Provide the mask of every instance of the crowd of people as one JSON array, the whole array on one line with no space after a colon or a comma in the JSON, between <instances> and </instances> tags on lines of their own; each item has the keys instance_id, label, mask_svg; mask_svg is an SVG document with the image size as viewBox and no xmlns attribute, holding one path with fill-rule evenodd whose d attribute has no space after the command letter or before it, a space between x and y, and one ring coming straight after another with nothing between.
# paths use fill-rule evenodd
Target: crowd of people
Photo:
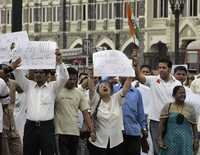
<instances>
[{"instance_id":1,"label":"crowd of people","mask_svg":"<svg viewBox=\"0 0 200 155\"><path fill-rule=\"evenodd\" d=\"M132 64L136 74L136 77L94 77L93 72L91 68L83 72L78 72L74 67L66 67L62 61L62 55L59 50L56 50L56 70L50 70L44 69L30 70L26 73L18 68L22 62L21 57L8 65L0 64L0 143L0 155L106 155L192 155L197 153L199 145L198 132L197 128L200 109L200 78L198 77L189 85L185 85L187 78L188 70L183 66L177 66L172 74L172 62L167 58L160 59L158 64L157 75L154 75L149 65L139 65L139 59L136 54L132 56Z\"/></svg>"}]
</instances>

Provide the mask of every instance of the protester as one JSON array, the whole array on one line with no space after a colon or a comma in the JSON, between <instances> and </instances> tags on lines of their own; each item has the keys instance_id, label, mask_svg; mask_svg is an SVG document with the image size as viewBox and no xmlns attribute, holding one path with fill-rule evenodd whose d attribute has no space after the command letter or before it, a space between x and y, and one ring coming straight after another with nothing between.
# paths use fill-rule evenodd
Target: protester
<instances>
[{"instance_id":1,"label":"protester","mask_svg":"<svg viewBox=\"0 0 200 155\"><path fill-rule=\"evenodd\" d=\"M57 74L56 81L47 82L47 78L48 70L34 70L34 81L28 80L23 73L22 70L17 70L14 72L16 81L25 93L25 102L27 102L27 119L25 125L24 131L23 146L23 155L40 155L40 151L42 155L54 155L55 149L54 126L54 106L56 94L62 89L63 85L68 79L68 73L65 69L64 65L62 62L62 58L61 54L58 49L56 52Z\"/></svg>"},{"instance_id":2,"label":"protester","mask_svg":"<svg viewBox=\"0 0 200 155\"><path fill-rule=\"evenodd\" d=\"M132 79L131 78L127 78L127 79L124 85L123 84L123 89L112 95L112 85L107 81L100 81L97 87L91 85L90 89L91 105L93 119L96 131L96 140L95 142L90 139L89 140L88 148L89 148L90 155L113 155L111 154L119 155L123 154L122 149L123 136L122 133L123 128L122 113L122 100L128 91L129 88L131 84Z\"/></svg>"},{"instance_id":3,"label":"protester","mask_svg":"<svg viewBox=\"0 0 200 155\"><path fill-rule=\"evenodd\" d=\"M78 73L74 68L68 67L70 68L67 68L69 75L69 79L66 83L64 88L58 94L56 99L55 116L55 132L58 137L59 151L60 155L64 155L68 154L73 155L77 155L77 152L79 140L79 136L80 134L78 125L79 113L79 109L83 114L83 116L89 130L91 134L90 134L94 139L95 133L91 118L88 112L90 108L88 102L88 101L82 92L77 88L76 87L78 79Z\"/></svg>"},{"instance_id":4,"label":"protester","mask_svg":"<svg viewBox=\"0 0 200 155\"><path fill-rule=\"evenodd\" d=\"M25 94L21 88L20 88L18 84L17 83L15 87L16 89L16 97L15 101L14 116L15 120L16 128L20 136L22 142L23 140L24 130L24 126L26 121L27 115L26 116L27 107L27 103L25 103Z\"/></svg>"},{"instance_id":5,"label":"protester","mask_svg":"<svg viewBox=\"0 0 200 155\"><path fill-rule=\"evenodd\" d=\"M22 155L22 145L20 137L18 132L16 128L14 116L15 102L16 90L15 88L16 84L14 80L12 80L12 74L8 74L3 78L9 88L9 96L7 102L9 103L3 106L3 133L2 135L3 139L2 144L3 142L2 149L2 154L5 155L14 155L12 154L18 155ZM6 66L5 64L4 66Z\"/></svg>"},{"instance_id":6,"label":"protester","mask_svg":"<svg viewBox=\"0 0 200 155\"><path fill-rule=\"evenodd\" d=\"M190 87L193 92L197 94L200 94L200 78L198 78L196 79L191 82L191 86Z\"/></svg>"},{"instance_id":7,"label":"protester","mask_svg":"<svg viewBox=\"0 0 200 155\"><path fill-rule=\"evenodd\" d=\"M183 84L181 85L184 85L184 83L187 79L187 69L183 66L177 66L174 70L174 77L179 81Z\"/></svg>"},{"instance_id":8,"label":"protester","mask_svg":"<svg viewBox=\"0 0 200 155\"><path fill-rule=\"evenodd\" d=\"M148 135L147 128L147 121L145 117L144 109L143 104L141 93L134 87L129 86L128 91L122 103L123 121L124 126L123 135L124 139L123 146L123 153L127 155L131 155L135 154L140 155L141 149L141 142L142 144L141 134L145 141ZM114 92L116 92L120 91L126 80L126 78L120 77L119 80L120 80L120 84L114 87ZM148 152L148 147L146 151Z\"/></svg>"},{"instance_id":9,"label":"protester","mask_svg":"<svg viewBox=\"0 0 200 155\"><path fill-rule=\"evenodd\" d=\"M147 65L142 65L140 68L140 72L145 75L147 76L151 75L151 66Z\"/></svg>"},{"instance_id":10,"label":"protester","mask_svg":"<svg viewBox=\"0 0 200 155\"><path fill-rule=\"evenodd\" d=\"M196 114L199 118L200 112L200 105L199 101L200 99L200 95L198 94L196 94L193 92L192 91L189 87L185 86L184 84L187 79L187 69L183 66L177 66L174 70L174 75L177 80L181 82L185 89L186 93L186 97L185 102L191 104L193 104L191 105L195 108Z\"/></svg>"},{"instance_id":11,"label":"protester","mask_svg":"<svg viewBox=\"0 0 200 155\"><path fill-rule=\"evenodd\" d=\"M161 111L161 110L166 104L171 102L174 100L172 96L171 96L173 88L178 85L181 85L181 83L174 78L170 73L171 73L172 64L170 60L166 58L163 58L159 60L158 67L159 75L155 76L145 76L139 72L138 60L137 56L133 59L135 60L134 65L136 73L136 75L140 82L144 83L151 88L153 103L155 105L150 106L149 116L150 122L150 130L154 148L154 155L158 155L158 150L157 139L158 135L159 115Z\"/></svg>"},{"instance_id":12,"label":"protester","mask_svg":"<svg viewBox=\"0 0 200 155\"><path fill-rule=\"evenodd\" d=\"M85 122L81 111L79 111L79 123L80 133L79 144L78 151L78 155L89 155L89 151L87 147L87 144L89 132ZM83 91L84 96L88 103L89 105L89 78L87 73L84 72L79 74L79 83L78 88L82 93ZM87 111L90 113L90 110Z\"/></svg>"},{"instance_id":13,"label":"protester","mask_svg":"<svg viewBox=\"0 0 200 155\"><path fill-rule=\"evenodd\" d=\"M196 115L195 110L192 105L188 104L185 103L186 94L185 90L183 86L176 86L173 90L173 94L171 95L175 98L175 102L173 102L166 104L162 110L160 115L159 132L159 141L158 141L160 149L160 155L192 155L192 154L197 152L199 144L197 132L197 126Z\"/></svg>"},{"instance_id":14,"label":"protester","mask_svg":"<svg viewBox=\"0 0 200 155\"><path fill-rule=\"evenodd\" d=\"M7 85L3 79L1 78L0 79L0 155L2 154L2 139L3 123L3 112L2 105L10 103L8 102L9 98L9 89ZM4 68L0 69L0 77L4 77L9 73L16 69L19 65L20 65L21 61L22 60L18 59L17 60L13 62L13 63L8 66L7 66Z\"/></svg>"}]
</instances>

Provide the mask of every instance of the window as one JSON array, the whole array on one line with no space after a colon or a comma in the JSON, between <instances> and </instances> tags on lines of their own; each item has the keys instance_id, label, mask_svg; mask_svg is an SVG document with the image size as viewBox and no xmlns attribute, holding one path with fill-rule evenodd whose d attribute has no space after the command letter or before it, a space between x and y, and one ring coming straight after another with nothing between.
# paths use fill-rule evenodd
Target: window
<instances>
[{"instance_id":1,"label":"window","mask_svg":"<svg viewBox=\"0 0 200 155\"><path fill-rule=\"evenodd\" d=\"M82 20L86 20L86 5L83 5L82 10Z\"/></svg>"},{"instance_id":2,"label":"window","mask_svg":"<svg viewBox=\"0 0 200 155\"><path fill-rule=\"evenodd\" d=\"M197 0L185 0L184 11L183 12L183 16L198 16L198 11L200 8L200 3L199 5L200 2Z\"/></svg>"},{"instance_id":3,"label":"window","mask_svg":"<svg viewBox=\"0 0 200 155\"><path fill-rule=\"evenodd\" d=\"M33 17L34 21L35 22L39 22L40 21L39 18L40 15L39 12L40 14L39 10L41 9L37 8L34 8L34 19Z\"/></svg>"},{"instance_id":4,"label":"window","mask_svg":"<svg viewBox=\"0 0 200 155\"><path fill-rule=\"evenodd\" d=\"M108 4L102 4L102 12L101 10L102 14L102 19L107 19L108 17Z\"/></svg>"},{"instance_id":5,"label":"window","mask_svg":"<svg viewBox=\"0 0 200 155\"><path fill-rule=\"evenodd\" d=\"M42 8L42 22L46 22L46 8Z\"/></svg>"},{"instance_id":6,"label":"window","mask_svg":"<svg viewBox=\"0 0 200 155\"><path fill-rule=\"evenodd\" d=\"M50 7L48 8L47 9L47 20L48 22L52 22L52 8Z\"/></svg>"},{"instance_id":7,"label":"window","mask_svg":"<svg viewBox=\"0 0 200 155\"><path fill-rule=\"evenodd\" d=\"M88 19L95 20L96 18L96 4L94 3L89 3L88 6Z\"/></svg>"},{"instance_id":8,"label":"window","mask_svg":"<svg viewBox=\"0 0 200 155\"><path fill-rule=\"evenodd\" d=\"M24 8L23 11L23 23L28 23L28 17L29 19L28 14L28 8Z\"/></svg>"},{"instance_id":9,"label":"window","mask_svg":"<svg viewBox=\"0 0 200 155\"><path fill-rule=\"evenodd\" d=\"M70 16L71 14L70 9L70 5L67 5L66 8L66 21L70 21Z\"/></svg>"},{"instance_id":10,"label":"window","mask_svg":"<svg viewBox=\"0 0 200 155\"><path fill-rule=\"evenodd\" d=\"M30 15L30 23L32 23L32 17L33 19L32 10L34 9L30 8L29 17Z\"/></svg>"},{"instance_id":11,"label":"window","mask_svg":"<svg viewBox=\"0 0 200 155\"><path fill-rule=\"evenodd\" d=\"M123 5L122 1L116 1L114 5L115 9L115 17L120 18L124 17L123 16Z\"/></svg>"},{"instance_id":12,"label":"window","mask_svg":"<svg viewBox=\"0 0 200 155\"><path fill-rule=\"evenodd\" d=\"M154 0L153 3L153 9L154 7L153 16L155 18L164 18L168 17L168 0Z\"/></svg>"},{"instance_id":13,"label":"window","mask_svg":"<svg viewBox=\"0 0 200 155\"><path fill-rule=\"evenodd\" d=\"M101 4L97 4L97 20L100 20L101 18Z\"/></svg>"},{"instance_id":14,"label":"window","mask_svg":"<svg viewBox=\"0 0 200 155\"><path fill-rule=\"evenodd\" d=\"M62 19L62 9L59 5L57 8L57 21L61 21Z\"/></svg>"},{"instance_id":15,"label":"window","mask_svg":"<svg viewBox=\"0 0 200 155\"><path fill-rule=\"evenodd\" d=\"M53 19L53 22L56 22L57 20L57 14L56 16L57 12L57 7L53 7L53 11L52 15Z\"/></svg>"},{"instance_id":16,"label":"window","mask_svg":"<svg viewBox=\"0 0 200 155\"><path fill-rule=\"evenodd\" d=\"M75 20L74 15L75 17L74 13L74 10L75 6L73 4L71 7L71 21L74 21Z\"/></svg>"},{"instance_id":17,"label":"window","mask_svg":"<svg viewBox=\"0 0 200 155\"><path fill-rule=\"evenodd\" d=\"M113 18L112 13L113 12L112 9L113 11L112 7L113 9L112 4L111 2L109 5L109 19L112 19Z\"/></svg>"},{"instance_id":18,"label":"window","mask_svg":"<svg viewBox=\"0 0 200 155\"><path fill-rule=\"evenodd\" d=\"M158 14L157 9L158 7L157 0L154 0L153 3L153 7L154 9L153 13L153 17L155 18L159 17L157 16Z\"/></svg>"},{"instance_id":19,"label":"window","mask_svg":"<svg viewBox=\"0 0 200 155\"><path fill-rule=\"evenodd\" d=\"M11 10L6 10L6 24L11 24Z\"/></svg>"},{"instance_id":20,"label":"window","mask_svg":"<svg viewBox=\"0 0 200 155\"><path fill-rule=\"evenodd\" d=\"M82 8L81 5L76 5L76 20L81 20L82 16L81 18L81 12Z\"/></svg>"},{"instance_id":21,"label":"window","mask_svg":"<svg viewBox=\"0 0 200 155\"><path fill-rule=\"evenodd\" d=\"M2 9L1 12L1 24L5 24L6 22L6 13L5 9Z\"/></svg>"}]
</instances>

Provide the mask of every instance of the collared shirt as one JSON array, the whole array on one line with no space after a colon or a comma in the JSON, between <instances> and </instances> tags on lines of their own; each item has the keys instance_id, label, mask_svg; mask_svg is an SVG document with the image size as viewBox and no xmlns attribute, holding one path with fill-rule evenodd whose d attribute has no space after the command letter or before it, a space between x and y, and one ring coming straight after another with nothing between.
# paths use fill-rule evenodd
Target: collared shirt
<instances>
[{"instance_id":1,"label":"collared shirt","mask_svg":"<svg viewBox=\"0 0 200 155\"><path fill-rule=\"evenodd\" d=\"M0 78L0 95L1 97L5 96L9 94L9 89L7 85L4 80ZM8 97L5 98L1 99L0 100L0 133L2 133L3 127L3 113L2 104L7 104L8 102L7 103Z\"/></svg>"},{"instance_id":2,"label":"collared shirt","mask_svg":"<svg viewBox=\"0 0 200 155\"><path fill-rule=\"evenodd\" d=\"M147 123L145 117L142 98L140 91L133 87L130 87L125 97L124 98L122 106L123 116L124 130L124 134L134 136L140 136L141 134L141 129L146 128ZM121 85L117 85L114 87L114 91L117 91L121 89L122 87Z\"/></svg>"},{"instance_id":3,"label":"collared shirt","mask_svg":"<svg viewBox=\"0 0 200 155\"><path fill-rule=\"evenodd\" d=\"M49 82L40 87L37 86L36 82L29 80L26 78L21 70L17 70L14 72L16 80L16 81L19 85L24 91L25 95L25 103L27 103L27 119L34 121L43 121L50 120L54 118L54 106L56 95L63 87L65 83L69 77L68 73L63 63L62 65L58 65L56 70L57 74L56 81Z\"/></svg>"},{"instance_id":4,"label":"collared shirt","mask_svg":"<svg viewBox=\"0 0 200 155\"><path fill-rule=\"evenodd\" d=\"M193 80L190 87L193 92L197 94L200 94L200 78L196 78L198 79Z\"/></svg>"},{"instance_id":5,"label":"collared shirt","mask_svg":"<svg viewBox=\"0 0 200 155\"><path fill-rule=\"evenodd\" d=\"M143 84L138 82L138 80L137 82L136 80L132 82L132 87L134 87L139 90L142 96L144 111L147 116L149 113L149 107L153 106L152 97L151 91L150 88Z\"/></svg>"},{"instance_id":6,"label":"collared shirt","mask_svg":"<svg viewBox=\"0 0 200 155\"><path fill-rule=\"evenodd\" d=\"M96 146L102 148L107 148L108 142L110 142L110 148L112 148L118 145L123 142L123 134L122 136L123 125L121 120L122 118L122 112L121 107L122 99L122 91L119 91L111 96L111 100L107 103L105 103L102 99L101 101L98 109L97 116L97 120L95 121L96 133L96 137L97 137L95 142L92 142L91 139L89 139L90 143L91 143ZM92 113L94 112L99 101L99 96L96 92L91 102L91 105Z\"/></svg>"},{"instance_id":7,"label":"collared shirt","mask_svg":"<svg viewBox=\"0 0 200 155\"><path fill-rule=\"evenodd\" d=\"M186 96L185 103L191 104L194 108L195 109L198 122L198 126L196 127L198 127L198 131L200 131L200 101L199 103L200 99L200 94L198 94L194 93L191 89L185 86L184 87L186 91Z\"/></svg>"},{"instance_id":8,"label":"collared shirt","mask_svg":"<svg viewBox=\"0 0 200 155\"><path fill-rule=\"evenodd\" d=\"M174 101L174 98L172 97L172 93L175 86L181 85L181 83L175 79L171 74L170 77L169 81L165 81L160 78L160 75L156 75L158 76L145 76L146 80L146 85L150 87L152 94L153 106L150 106L149 109L149 119L156 121L159 121L160 113L163 107L168 103L170 103Z\"/></svg>"}]
</instances>

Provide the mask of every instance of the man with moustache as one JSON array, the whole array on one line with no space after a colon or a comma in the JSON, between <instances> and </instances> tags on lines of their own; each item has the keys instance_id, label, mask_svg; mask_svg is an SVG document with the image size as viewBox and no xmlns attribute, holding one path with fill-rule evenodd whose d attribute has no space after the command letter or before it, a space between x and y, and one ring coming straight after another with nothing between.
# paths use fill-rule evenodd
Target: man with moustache
<instances>
[{"instance_id":1,"label":"man with moustache","mask_svg":"<svg viewBox=\"0 0 200 155\"><path fill-rule=\"evenodd\" d=\"M78 121L79 123L79 110L82 112L84 120L90 132L90 135L93 136L95 135L94 127L93 127L91 118L88 112L90 108L88 102L88 101L82 91L75 86L77 86L78 76L78 70L77 72L75 68L70 67L68 68L67 68L69 75L69 80L65 83L65 87L61 90L57 96L56 100L55 115L55 132L58 137L58 143L59 151L60 155L77 155L77 151L78 147L80 133L79 128Z\"/></svg>"},{"instance_id":2,"label":"man with moustache","mask_svg":"<svg viewBox=\"0 0 200 155\"><path fill-rule=\"evenodd\" d=\"M27 118L24 129L23 148L23 155L54 155L55 151L54 123L54 107L56 95L62 88L64 83L68 80L68 73L65 68L64 64L62 62L62 57L60 52L56 49L56 64L57 64L56 68L57 76L55 81L47 82L49 70L39 69L34 70L33 75L34 81L30 80L26 78L21 70L17 70L14 72L16 81L25 93L25 101L27 104Z\"/></svg>"}]
</instances>

